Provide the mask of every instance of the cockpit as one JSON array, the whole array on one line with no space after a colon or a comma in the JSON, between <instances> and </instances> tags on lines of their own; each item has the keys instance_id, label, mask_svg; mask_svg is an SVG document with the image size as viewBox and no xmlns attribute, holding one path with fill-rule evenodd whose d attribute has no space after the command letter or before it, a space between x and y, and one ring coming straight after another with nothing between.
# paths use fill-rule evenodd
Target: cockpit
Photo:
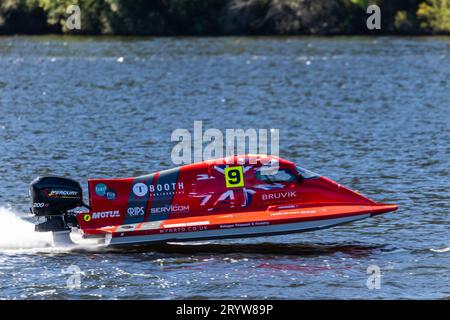
<instances>
[{"instance_id":1,"label":"cockpit","mask_svg":"<svg viewBox=\"0 0 450 320\"><path fill-rule=\"evenodd\" d=\"M266 169L263 167L255 171L255 178L262 182L271 183L288 183L297 180L311 179L316 178L321 176L316 173L303 168L296 165L294 172L289 168L279 168L276 170L272 169L274 168Z\"/></svg>"}]
</instances>

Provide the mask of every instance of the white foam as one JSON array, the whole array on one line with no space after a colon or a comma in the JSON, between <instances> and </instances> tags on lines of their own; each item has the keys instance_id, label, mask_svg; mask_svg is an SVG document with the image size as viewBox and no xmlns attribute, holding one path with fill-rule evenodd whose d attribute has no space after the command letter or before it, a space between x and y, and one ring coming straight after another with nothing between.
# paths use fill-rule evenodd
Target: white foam
<instances>
[{"instance_id":1,"label":"white foam","mask_svg":"<svg viewBox=\"0 0 450 320\"><path fill-rule=\"evenodd\" d=\"M448 248L438 249L430 249L431 251L441 253L450 251L450 247L446 247Z\"/></svg>"},{"instance_id":2,"label":"white foam","mask_svg":"<svg viewBox=\"0 0 450 320\"><path fill-rule=\"evenodd\" d=\"M53 242L51 233L47 232L43 233L39 232L35 232L34 228L35 228L34 224L19 217L19 213L15 212L9 207L0 206L0 250L11 249L26 249L43 248L52 246Z\"/></svg>"}]
</instances>

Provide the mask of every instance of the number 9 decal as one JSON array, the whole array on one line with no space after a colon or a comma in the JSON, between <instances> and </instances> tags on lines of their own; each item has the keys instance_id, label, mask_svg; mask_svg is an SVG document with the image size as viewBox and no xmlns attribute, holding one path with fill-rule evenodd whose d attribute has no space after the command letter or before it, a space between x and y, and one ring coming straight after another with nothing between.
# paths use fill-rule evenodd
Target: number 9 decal
<instances>
[{"instance_id":1,"label":"number 9 decal","mask_svg":"<svg viewBox=\"0 0 450 320\"><path fill-rule=\"evenodd\" d=\"M238 167L227 167L224 172L225 174L226 187L229 188L240 187L244 187L244 185L243 170L241 166L236 166Z\"/></svg>"}]
</instances>

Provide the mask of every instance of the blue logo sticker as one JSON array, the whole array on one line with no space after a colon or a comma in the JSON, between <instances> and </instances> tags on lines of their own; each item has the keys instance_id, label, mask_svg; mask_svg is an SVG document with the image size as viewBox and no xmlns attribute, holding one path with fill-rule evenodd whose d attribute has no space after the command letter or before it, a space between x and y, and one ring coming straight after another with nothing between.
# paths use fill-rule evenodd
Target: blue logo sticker
<instances>
[{"instance_id":1,"label":"blue logo sticker","mask_svg":"<svg viewBox=\"0 0 450 320\"><path fill-rule=\"evenodd\" d=\"M103 195L104 197L107 189L107 186L105 184L101 183L95 186L95 190L96 194L103 197Z\"/></svg>"},{"instance_id":2,"label":"blue logo sticker","mask_svg":"<svg viewBox=\"0 0 450 320\"><path fill-rule=\"evenodd\" d=\"M116 192L114 190L110 189L109 189L107 190L106 191L106 197L108 200L112 200L116 199Z\"/></svg>"}]
</instances>

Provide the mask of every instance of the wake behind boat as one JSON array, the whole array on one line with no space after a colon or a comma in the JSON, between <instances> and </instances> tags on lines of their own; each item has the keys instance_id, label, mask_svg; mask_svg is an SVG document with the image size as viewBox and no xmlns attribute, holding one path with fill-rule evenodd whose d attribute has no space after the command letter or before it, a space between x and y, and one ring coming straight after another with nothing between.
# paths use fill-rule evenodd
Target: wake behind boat
<instances>
[{"instance_id":1,"label":"wake behind boat","mask_svg":"<svg viewBox=\"0 0 450 320\"><path fill-rule=\"evenodd\" d=\"M36 225L36 231L52 232L55 244L73 244L70 234L76 233L86 239L97 239L100 244L108 246L116 245L147 244L174 241L188 241L287 234L322 229L370 217L398 209L395 204L379 204L331 180L302 168L289 161L274 156L256 155L245 155L191 164L138 177L107 179L88 179L89 203L84 204L82 188L78 182L66 178L46 176L35 179L30 186L33 214L44 219ZM274 163L277 169L273 170Z\"/></svg>"}]
</instances>

